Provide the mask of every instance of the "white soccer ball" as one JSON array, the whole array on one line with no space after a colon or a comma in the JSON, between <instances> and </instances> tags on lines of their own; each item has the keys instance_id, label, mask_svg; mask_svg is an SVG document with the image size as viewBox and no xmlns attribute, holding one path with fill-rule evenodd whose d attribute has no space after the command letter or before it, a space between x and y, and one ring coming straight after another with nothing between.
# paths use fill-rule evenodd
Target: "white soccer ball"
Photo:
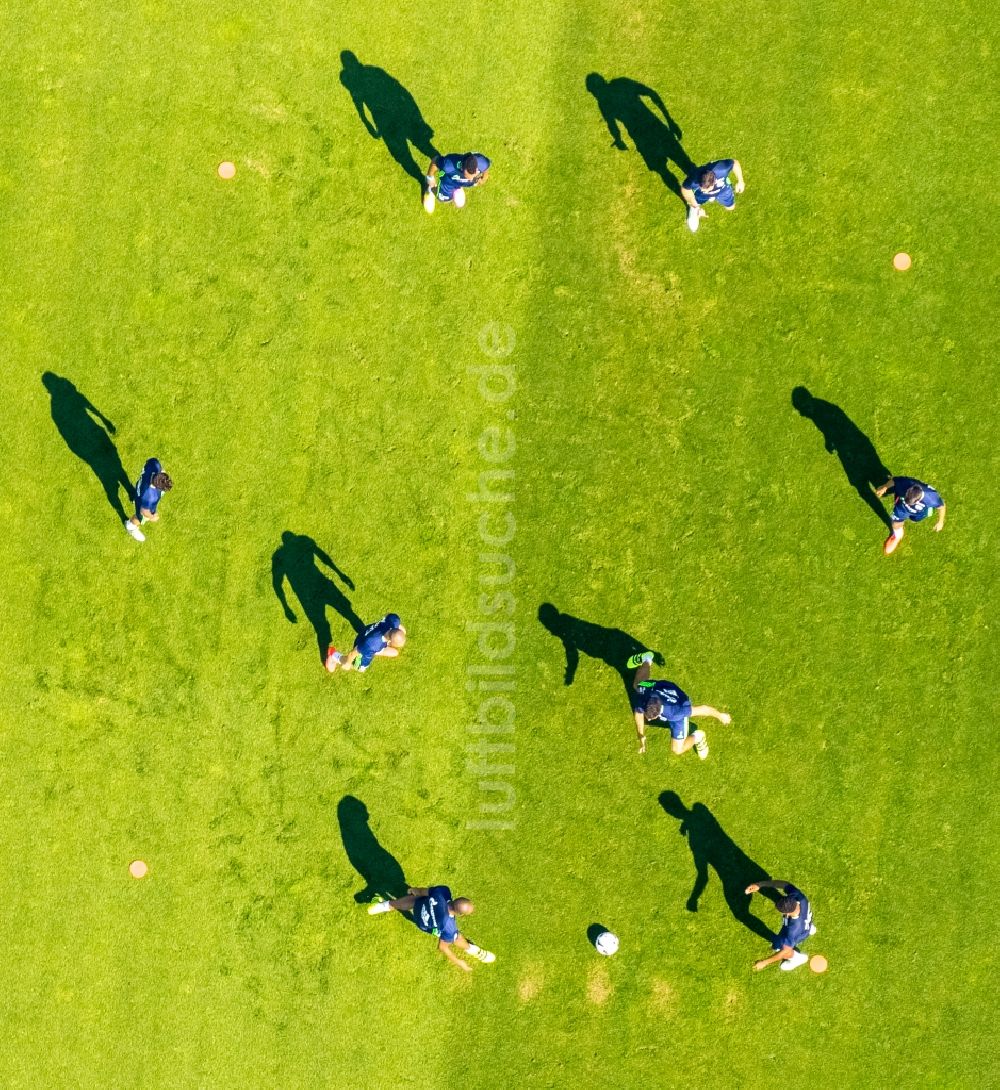
<instances>
[{"instance_id":1,"label":"white soccer ball","mask_svg":"<svg viewBox=\"0 0 1000 1090\"><path fill-rule=\"evenodd\" d=\"M603 931L597 938L595 942L595 946L598 952L606 956L610 956L616 953L619 948L619 940L616 935L608 931Z\"/></svg>"}]
</instances>

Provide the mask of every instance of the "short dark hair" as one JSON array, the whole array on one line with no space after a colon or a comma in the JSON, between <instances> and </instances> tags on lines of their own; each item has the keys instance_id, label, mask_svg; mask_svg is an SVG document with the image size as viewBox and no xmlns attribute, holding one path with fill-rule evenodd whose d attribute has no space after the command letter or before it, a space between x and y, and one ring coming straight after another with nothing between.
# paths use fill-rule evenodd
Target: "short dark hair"
<instances>
[{"instance_id":1,"label":"short dark hair","mask_svg":"<svg viewBox=\"0 0 1000 1090\"><path fill-rule=\"evenodd\" d=\"M717 178L713 170L706 170L701 175L699 180L701 185L706 187L715 185L717 181Z\"/></svg>"},{"instance_id":2,"label":"short dark hair","mask_svg":"<svg viewBox=\"0 0 1000 1090\"><path fill-rule=\"evenodd\" d=\"M906 503L911 505L919 502L923 497L924 493L922 488L917 485L913 485L908 488L905 494L904 499Z\"/></svg>"},{"instance_id":3,"label":"short dark hair","mask_svg":"<svg viewBox=\"0 0 1000 1090\"><path fill-rule=\"evenodd\" d=\"M474 174L479 173L479 164L478 157L473 153L468 153L463 159L463 170L467 173Z\"/></svg>"},{"instance_id":4,"label":"short dark hair","mask_svg":"<svg viewBox=\"0 0 1000 1090\"><path fill-rule=\"evenodd\" d=\"M151 482L153 487L161 491L170 491L173 487L173 483L171 477L163 471L154 475Z\"/></svg>"},{"instance_id":5,"label":"short dark hair","mask_svg":"<svg viewBox=\"0 0 1000 1090\"><path fill-rule=\"evenodd\" d=\"M794 912L799 903L796 898L790 896L786 896L778 899L775 903L777 910L783 915L789 915Z\"/></svg>"}]
</instances>

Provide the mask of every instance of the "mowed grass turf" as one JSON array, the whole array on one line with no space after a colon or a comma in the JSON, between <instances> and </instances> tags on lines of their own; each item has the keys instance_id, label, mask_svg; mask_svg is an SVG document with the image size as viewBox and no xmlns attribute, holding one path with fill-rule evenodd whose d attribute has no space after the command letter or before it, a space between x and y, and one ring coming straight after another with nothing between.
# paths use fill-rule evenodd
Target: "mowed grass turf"
<instances>
[{"instance_id":1,"label":"mowed grass turf","mask_svg":"<svg viewBox=\"0 0 1000 1090\"><path fill-rule=\"evenodd\" d=\"M977 9L903 0L889 12L845 3L763 5L544 3L507 12L479 1L436 13L425 5L150 3L123 12L92 2L9 7L0 80L0 319L4 335L0 480L4 671L0 890L4 905L2 1083L29 1087L531 1087L748 1086L768 1079L828 1086L984 1087L994 1076L995 674L995 197L982 157L996 107L990 42ZM694 162L735 154L748 180L733 217L713 207L697 237L684 230L680 202L634 150L617 151L585 78L630 78L660 93ZM711 759L672 758L662 732L639 758L624 689L591 628L570 685L563 644L537 620L542 604L659 650L663 675L735 717L729 729L708 721ZM340 78L343 49L400 81L444 152L483 150L495 164L465 211L421 212L418 185L365 129ZM752 863L810 894L829 973L750 973L767 946L731 915L715 869L692 913L696 868L679 820L659 803L668 790L695 814L728 878ZM273 587L284 532L310 537L354 584L331 577L362 620L398 610L412 635L402 658L349 678L324 675L316 633L288 584L289 623ZM842 409L890 471L930 479L949 503L944 534L916 526L890 560L880 555L884 529L791 397L798 385ZM143 547L127 539L96 475L57 428L44 372L65 378L115 425L113 445L130 480L154 453L176 480ZM353 898L369 887L351 860L381 879L447 883L478 904L467 931L499 960L461 975L401 918L369 919ZM514 558L514 734L485 737L515 748L483 757L469 670L484 661L473 630L495 551ZM514 502L479 503L483 429L501 427ZM483 398L474 367L512 366L517 390L501 404ZM482 544L480 517L510 510L517 532L502 549ZM484 816L482 781L513 786L510 813ZM620 934L621 953L602 960L586 942L593 922ZM81 406L62 387L63 430L79 435ZM334 642L350 644L351 625L329 607ZM508 831L469 828L482 819L511 821ZM223 158L238 164L232 183L215 176ZM905 275L890 264L899 249L915 259ZM151 867L141 883L126 872L135 857Z\"/></svg>"}]
</instances>

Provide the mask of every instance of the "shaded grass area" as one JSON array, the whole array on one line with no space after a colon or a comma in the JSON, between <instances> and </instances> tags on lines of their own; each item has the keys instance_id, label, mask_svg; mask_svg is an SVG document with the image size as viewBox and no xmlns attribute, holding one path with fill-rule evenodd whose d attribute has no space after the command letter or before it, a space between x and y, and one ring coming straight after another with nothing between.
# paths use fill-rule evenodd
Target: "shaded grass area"
<instances>
[{"instance_id":1,"label":"shaded grass area","mask_svg":"<svg viewBox=\"0 0 1000 1090\"><path fill-rule=\"evenodd\" d=\"M549 4L511 15L475 2L438 24L407 3L375 22L359 8L150 5L129 15L83 5L10 19L11 63L0 74L9 119L0 133L0 315L5 331L0 450L5 665L0 888L7 905L8 1040L0 1070L10 1085L393 1086L417 1073L429 1086L744 1085L764 1072L865 1087L873 1068L905 1085L977 1086L992 969L964 916L997 865L989 800L995 734L982 715L996 662L989 630L995 536L980 502L997 476L987 395L994 336L980 257L997 243L987 186L968 193L958 218L952 182L992 104L975 17L908 0L888 34L877 11L751 4L738 23L696 9ZM479 439L489 426L514 428L516 672L515 829L491 833L466 828L483 801L466 668L479 660L466 623L480 618ZM476 147L495 159L494 176L461 213L422 214L405 149L370 134L342 77L345 50L383 71L444 153ZM646 120L616 150L588 74L655 89L693 162L736 153L749 183L732 218L714 210L695 238L649 149L679 152ZM733 712L733 728L710 727L710 762L671 759L660 737L638 758L616 657L648 646L692 696ZM749 974L765 943L743 922L737 886L754 867L800 884L813 898L828 975ZM405 884L445 881L477 902L469 933L500 956L496 966L458 975L401 919L367 919L359 902ZM950 504L944 535L916 528L889 563L863 487L882 468L929 478ZM412 634L404 656L361 677L326 677L316 654L392 608ZM177 482L141 550L119 530L117 505L151 453ZM479 396L480 332L491 322L514 331L514 419ZM595 920L622 936L619 955L599 961L586 937ZM213 173L223 157L239 166L229 186ZM907 276L890 268L896 249L915 257ZM126 877L134 857L151 864L142 884Z\"/></svg>"}]
</instances>

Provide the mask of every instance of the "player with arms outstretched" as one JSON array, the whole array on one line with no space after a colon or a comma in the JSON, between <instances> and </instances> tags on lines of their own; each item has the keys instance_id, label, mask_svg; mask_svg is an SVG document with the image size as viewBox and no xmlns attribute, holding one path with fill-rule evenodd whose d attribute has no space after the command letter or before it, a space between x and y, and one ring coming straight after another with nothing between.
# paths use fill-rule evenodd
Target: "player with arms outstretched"
<instances>
[{"instance_id":1,"label":"player with arms outstretched","mask_svg":"<svg viewBox=\"0 0 1000 1090\"><path fill-rule=\"evenodd\" d=\"M779 962L783 971L793 970L808 961L808 955L798 949L799 945L816 933L810 904L805 894L791 883L780 880L763 880L746 887L745 893L751 895L763 888L779 889L783 895L774 904L783 917L782 927L771 945L775 953L770 957L756 961L753 966L754 970L759 971Z\"/></svg>"}]
</instances>

